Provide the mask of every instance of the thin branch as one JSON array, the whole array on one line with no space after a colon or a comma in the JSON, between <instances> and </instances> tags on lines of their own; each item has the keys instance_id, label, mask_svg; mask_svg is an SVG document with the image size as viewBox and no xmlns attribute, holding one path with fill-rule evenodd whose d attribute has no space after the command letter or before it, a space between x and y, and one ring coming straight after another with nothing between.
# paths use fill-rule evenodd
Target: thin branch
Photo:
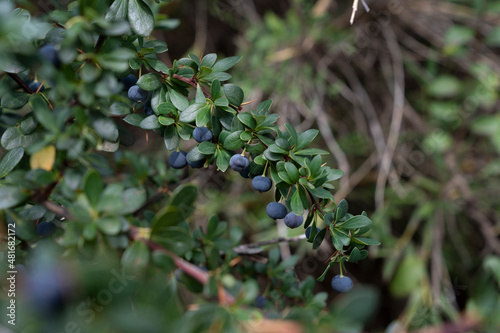
<instances>
[{"instance_id":1,"label":"thin branch","mask_svg":"<svg viewBox=\"0 0 500 333\"><path fill-rule=\"evenodd\" d=\"M298 242L307 238L304 234L299 236L291 237L280 237L269 240L252 243L240 245L237 247L233 248L233 251L238 254L257 254L263 251L261 248L263 246L282 243Z\"/></svg>"},{"instance_id":2,"label":"thin branch","mask_svg":"<svg viewBox=\"0 0 500 333\"><path fill-rule=\"evenodd\" d=\"M352 25L354 21L355 15L358 9L359 4L359 0L354 0L353 2L351 18L350 19L350 24ZM366 0L361 0L362 3L366 11L369 12L370 10L368 6L365 1Z\"/></svg>"},{"instance_id":3,"label":"thin branch","mask_svg":"<svg viewBox=\"0 0 500 333\"><path fill-rule=\"evenodd\" d=\"M405 106L405 91L404 72L402 56L393 30L389 28L381 30L386 40L388 49L392 59L393 75L393 107L391 123L386 145L382 157L376 183L375 200L377 207L383 207L384 203L384 197L387 180L389 176L392 161L397 144L400 132Z\"/></svg>"},{"instance_id":4,"label":"thin branch","mask_svg":"<svg viewBox=\"0 0 500 333\"><path fill-rule=\"evenodd\" d=\"M197 88L197 83L194 79L194 77L190 79L183 77L177 74L174 74L173 77L174 78L181 81L186 83L190 85L195 88ZM202 90L206 98L212 99L210 93L205 90L204 87L201 87Z\"/></svg>"},{"instance_id":5,"label":"thin branch","mask_svg":"<svg viewBox=\"0 0 500 333\"><path fill-rule=\"evenodd\" d=\"M34 94L34 91L30 88L28 86L17 74L13 73L8 73L6 74L19 84L24 91L30 94Z\"/></svg>"},{"instance_id":6,"label":"thin branch","mask_svg":"<svg viewBox=\"0 0 500 333\"><path fill-rule=\"evenodd\" d=\"M42 204L46 209L54 213L58 216L63 217L67 220L71 220L75 219L73 217L65 207L61 206L60 206L49 200L45 200Z\"/></svg>"},{"instance_id":7,"label":"thin branch","mask_svg":"<svg viewBox=\"0 0 500 333\"><path fill-rule=\"evenodd\" d=\"M159 251L164 253L173 259L175 265L185 273L195 279L199 282L204 285L208 284L209 280L209 273L194 265L184 260L178 256L174 253L151 240L147 239L141 238L136 226L131 228L129 231L129 239L136 240L144 242L150 250L155 251ZM219 291L220 302L224 305L229 305L234 304L235 300L234 297L225 290Z\"/></svg>"}]
</instances>

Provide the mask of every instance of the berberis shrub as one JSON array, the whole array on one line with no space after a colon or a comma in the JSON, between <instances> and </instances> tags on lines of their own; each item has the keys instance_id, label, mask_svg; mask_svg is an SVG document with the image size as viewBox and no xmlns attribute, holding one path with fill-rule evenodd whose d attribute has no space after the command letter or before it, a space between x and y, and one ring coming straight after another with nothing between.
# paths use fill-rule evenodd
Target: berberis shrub
<instances>
[{"instance_id":1,"label":"berberis shrub","mask_svg":"<svg viewBox=\"0 0 500 333\"><path fill-rule=\"evenodd\" d=\"M323 280L334 263L356 262L367 257L366 246L379 244L366 236L372 223L365 213L354 216L348 213L346 200L335 205L331 182L340 178L343 173L324 164L321 156L328 152L309 146L318 134L316 128L300 133L290 124L277 126L278 115L271 112L271 101L265 101L253 107L244 106L244 91L230 80L229 70L240 61L240 57L219 58L216 54L193 55L174 61L170 69L157 55L168 51L166 43L151 36L153 29L170 29L175 23L158 12L165 2L148 3L141 0L89 1L73 1L63 10L55 10L44 16L32 17L26 10L14 8L11 1L0 1L0 63L3 74L0 81L2 158L0 162L0 218L7 228L15 230L16 256L7 263L10 271L26 266L24 292L20 292L17 328L54 332L58 330L107 331L111 322L118 332L171 331L182 326L183 332L218 331L236 332L255 319L255 306L262 308L262 296L275 316L307 322L317 318L317 328L335 318L320 310L326 306L326 293L313 294L314 281L311 277L299 282L292 269L299 258L295 256L281 262L276 247L270 250L267 258L254 262L241 247L242 229L211 216L205 228L195 228L190 218L195 209L199 189L180 176L179 168L215 169L225 173L231 168L254 180L254 188L264 193L274 183L275 203L262 202L271 217L285 220L292 229L301 226L310 230L307 240L316 250L326 238L333 246L327 268L318 280ZM134 145L129 125L163 136L168 161L140 156L122 147ZM186 140L198 145L187 154L181 148ZM185 296L186 289L193 294L202 293L198 301ZM184 177L196 178L193 170L184 169ZM294 311L282 311L293 304ZM200 303L195 308L189 302Z\"/></svg>"}]
</instances>

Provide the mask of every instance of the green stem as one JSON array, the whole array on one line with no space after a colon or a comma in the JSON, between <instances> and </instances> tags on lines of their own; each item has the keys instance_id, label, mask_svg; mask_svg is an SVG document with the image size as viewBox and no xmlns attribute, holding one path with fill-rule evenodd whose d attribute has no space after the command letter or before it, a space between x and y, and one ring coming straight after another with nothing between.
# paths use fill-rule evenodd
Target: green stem
<instances>
[{"instance_id":1,"label":"green stem","mask_svg":"<svg viewBox=\"0 0 500 333\"><path fill-rule=\"evenodd\" d=\"M269 161L266 161L266 163L263 174L262 173L262 177L265 177L266 175L267 168L269 163Z\"/></svg>"},{"instance_id":2,"label":"green stem","mask_svg":"<svg viewBox=\"0 0 500 333\"><path fill-rule=\"evenodd\" d=\"M340 277L344 277L343 276L342 261L339 262L340 268Z\"/></svg>"}]
</instances>

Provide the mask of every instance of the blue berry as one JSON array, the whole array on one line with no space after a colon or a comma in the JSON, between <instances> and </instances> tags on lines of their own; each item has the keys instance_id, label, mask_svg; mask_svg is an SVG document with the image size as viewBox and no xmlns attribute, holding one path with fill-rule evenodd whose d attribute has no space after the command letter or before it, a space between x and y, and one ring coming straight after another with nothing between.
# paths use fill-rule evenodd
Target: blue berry
<instances>
[{"instance_id":1,"label":"blue berry","mask_svg":"<svg viewBox=\"0 0 500 333\"><path fill-rule=\"evenodd\" d=\"M48 62L52 63L55 67L59 67L60 65L60 61L57 49L56 50L55 45L51 44L48 44L44 45L38 50L38 54L41 59L47 62Z\"/></svg>"},{"instance_id":2,"label":"blue berry","mask_svg":"<svg viewBox=\"0 0 500 333\"><path fill-rule=\"evenodd\" d=\"M285 216L284 221L284 222L288 227L293 229L299 227L303 222L303 216L301 215L297 215L292 212L291 212Z\"/></svg>"},{"instance_id":3,"label":"blue berry","mask_svg":"<svg viewBox=\"0 0 500 333\"><path fill-rule=\"evenodd\" d=\"M142 89L137 85L133 85L133 86L129 88L128 92L128 96L130 100L135 101L133 102L145 101L147 98L148 93Z\"/></svg>"},{"instance_id":4,"label":"blue berry","mask_svg":"<svg viewBox=\"0 0 500 333\"><path fill-rule=\"evenodd\" d=\"M255 300L255 304L257 308L263 309L266 305L268 301L264 296L260 295L258 295Z\"/></svg>"},{"instance_id":5,"label":"blue berry","mask_svg":"<svg viewBox=\"0 0 500 333\"><path fill-rule=\"evenodd\" d=\"M134 74L130 74L118 80L122 83L124 87L123 90L126 91L127 91L133 86L137 83L137 79Z\"/></svg>"},{"instance_id":6,"label":"blue berry","mask_svg":"<svg viewBox=\"0 0 500 333\"><path fill-rule=\"evenodd\" d=\"M146 116L150 116L154 114L154 112L150 103L147 103L144 108L145 114Z\"/></svg>"},{"instance_id":7,"label":"blue berry","mask_svg":"<svg viewBox=\"0 0 500 333\"><path fill-rule=\"evenodd\" d=\"M331 284L332 287L335 291L343 293L351 290L353 286L353 282L350 278L346 276L337 275L332 279Z\"/></svg>"},{"instance_id":8,"label":"blue berry","mask_svg":"<svg viewBox=\"0 0 500 333\"><path fill-rule=\"evenodd\" d=\"M199 143L212 140L213 136L213 134L211 130L209 128L205 127L196 127L193 132L193 139Z\"/></svg>"},{"instance_id":9,"label":"blue berry","mask_svg":"<svg viewBox=\"0 0 500 333\"><path fill-rule=\"evenodd\" d=\"M272 186L272 183L270 178L269 177L257 176L253 178L252 183L253 188L260 192L266 192L270 190Z\"/></svg>"},{"instance_id":10,"label":"blue berry","mask_svg":"<svg viewBox=\"0 0 500 333\"><path fill-rule=\"evenodd\" d=\"M32 81L28 86L33 92L37 92L40 87L39 93L40 92L44 91L45 87L41 85L43 84L42 83L37 81Z\"/></svg>"},{"instance_id":11,"label":"blue berry","mask_svg":"<svg viewBox=\"0 0 500 333\"><path fill-rule=\"evenodd\" d=\"M239 154L236 154L231 157L230 162L230 166L234 171L241 172L246 168L249 166L250 162L247 157L243 156Z\"/></svg>"},{"instance_id":12,"label":"blue berry","mask_svg":"<svg viewBox=\"0 0 500 333\"><path fill-rule=\"evenodd\" d=\"M306 238L309 239L309 238L311 234L311 227L312 226L308 227L305 231ZM320 228L316 228L317 230L317 234L320 230Z\"/></svg>"},{"instance_id":13,"label":"blue berry","mask_svg":"<svg viewBox=\"0 0 500 333\"><path fill-rule=\"evenodd\" d=\"M272 202L267 205L266 210L268 216L274 219L282 219L287 215L287 211L286 207L282 204L278 202Z\"/></svg>"},{"instance_id":14,"label":"blue berry","mask_svg":"<svg viewBox=\"0 0 500 333\"><path fill-rule=\"evenodd\" d=\"M42 236L49 236L55 233L56 229L56 226L52 223L44 221L37 223L36 229L37 233Z\"/></svg>"},{"instance_id":15,"label":"blue berry","mask_svg":"<svg viewBox=\"0 0 500 333\"><path fill-rule=\"evenodd\" d=\"M247 179L251 177L249 175L250 171L250 167L249 166L247 167L242 171L241 170L240 174L242 177Z\"/></svg>"},{"instance_id":16,"label":"blue berry","mask_svg":"<svg viewBox=\"0 0 500 333\"><path fill-rule=\"evenodd\" d=\"M193 168L202 168L204 165L206 158L206 156L200 153L199 152L196 147L188 153L186 157L187 163L187 164Z\"/></svg>"},{"instance_id":17,"label":"blue berry","mask_svg":"<svg viewBox=\"0 0 500 333\"><path fill-rule=\"evenodd\" d=\"M169 157L168 162L172 168L179 169L180 169L184 168L187 164L186 156L186 152L182 151L176 151L169 155Z\"/></svg>"}]
</instances>

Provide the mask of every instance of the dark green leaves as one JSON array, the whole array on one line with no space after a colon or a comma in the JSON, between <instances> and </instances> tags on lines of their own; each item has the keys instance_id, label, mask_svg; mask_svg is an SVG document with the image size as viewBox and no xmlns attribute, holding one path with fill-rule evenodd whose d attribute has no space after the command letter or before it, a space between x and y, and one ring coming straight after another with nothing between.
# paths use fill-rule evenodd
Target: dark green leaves
<instances>
[{"instance_id":1,"label":"dark green leaves","mask_svg":"<svg viewBox=\"0 0 500 333\"><path fill-rule=\"evenodd\" d=\"M344 222L336 224L335 226L336 228L340 228L348 230L362 228L368 226L372 224L371 220L367 217L362 215L358 215L351 218Z\"/></svg>"},{"instance_id":2,"label":"dark green leaves","mask_svg":"<svg viewBox=\"0 0 500 333\"><path fill-rule=\"evenodd\" d=\"M235 65L240 61L241 57L239 56L232 56L234 57L230 57L222 59L216 62L212 68L213 72L222 72L226 71Z\"/></svg>"},{"instance_id":3,"label":"dark green leaves","mask_svg":"<svg viewBox=\"0 0 500 333\"><path fill-rule=\"evenodd\" d=\"M111 5L109 10L105 18L109 21L118 21L125 20L127 16L128 8L128 0L115 0Z\"/></svg>"},{"instance_id":4,"label":"dark green leaves","mask_svg":"<svg viewBox=\"0 0 500 333\"><path fill-rule=\"evenodd\" d=\"M128 0L128 18L132 28L138 35L145 37L149 36L153 30L155 22L154 21L154 16L151 10L147 4L142 0Z\"/></svg>"},{"instance_id":5,"label":"dark green leaves","mask_svg":"<svg viewBox=\"0 0 500 333\"><path fill-rule=\"evenodd\" d=\"M240 106L244 99L244 95L243 90L239 87L233 84L226 84L225 86L224 84L224 89L227 100L228 99L229 103L236 106Z\"/></svg>"},{"instance_id":6,"label":"dark green leaves","mask_svg":"<svg viewBox=\"0 0 500 333\"><path fill-rule=\"evenodd\" d=\"M311 129L306 131L299 136L297 140L297 143L295 147L295 151L298 151L304 148L310 144L318 134L320 132L319 131L315 129Z\"/></svg>"},{"instance_id":7,"label":"dark green leaves","mask_svg":"<svg viewBox=\"0 0 500 333\"><path fill-rule=\"evenodd\" d=\"M35 117L38 121L40 123L47 129L55 133L59 132L58 122L54 114L46 102L39 94L34 94L30 96L29 103L33 111Z\"/></svg>"},{"instance_id":8,"label":"dark green leaves","mask_svg":"<svg viewBox=\"0 0 500 333\"><path fill-rule=\"evenodd\" d=\"M148 74L141 76L137 82L137 85L142 89L146 91L151 91L159 89L162 85L162 78L160 74L154 73L148 73Z\"/></svg>"},{"instance_id":9,"label":"dark green leaves","mask_svg":"<svg viewBox=\"0 0 500 333\"><path fill-rule=\"evenodd\" d=\"M103 183L101 177L98 172L94 170L90 170L85 177L84 181L83 190L92 206L96 206L100 197L101 193L103 189Z\"/></svg>"},{"instance_id":10,"label":"dark green leaves","mask_svg":"<svg viewBox=\"0 0 500 333\"><path fill-rule=\"evenodd\" d=\"M5 154L0 162L0 178L1 178L5 177L8 173L12 171L17 164L19 163L22 158L24 154L24 150L22 147L18 147L9 151Z\"/></svg>"},{"instance_id":11,"label":"dark green leaves","mask_svg":"<svg viewBox=\"0 0 500 333\"><path fill-rule=\"evenodd\" d=\"M26 191L21 188L17 187L9 186L0 187L0 210L1 210L13 207L25 201L29 196Z\"/></svg>"}]
</instances>

